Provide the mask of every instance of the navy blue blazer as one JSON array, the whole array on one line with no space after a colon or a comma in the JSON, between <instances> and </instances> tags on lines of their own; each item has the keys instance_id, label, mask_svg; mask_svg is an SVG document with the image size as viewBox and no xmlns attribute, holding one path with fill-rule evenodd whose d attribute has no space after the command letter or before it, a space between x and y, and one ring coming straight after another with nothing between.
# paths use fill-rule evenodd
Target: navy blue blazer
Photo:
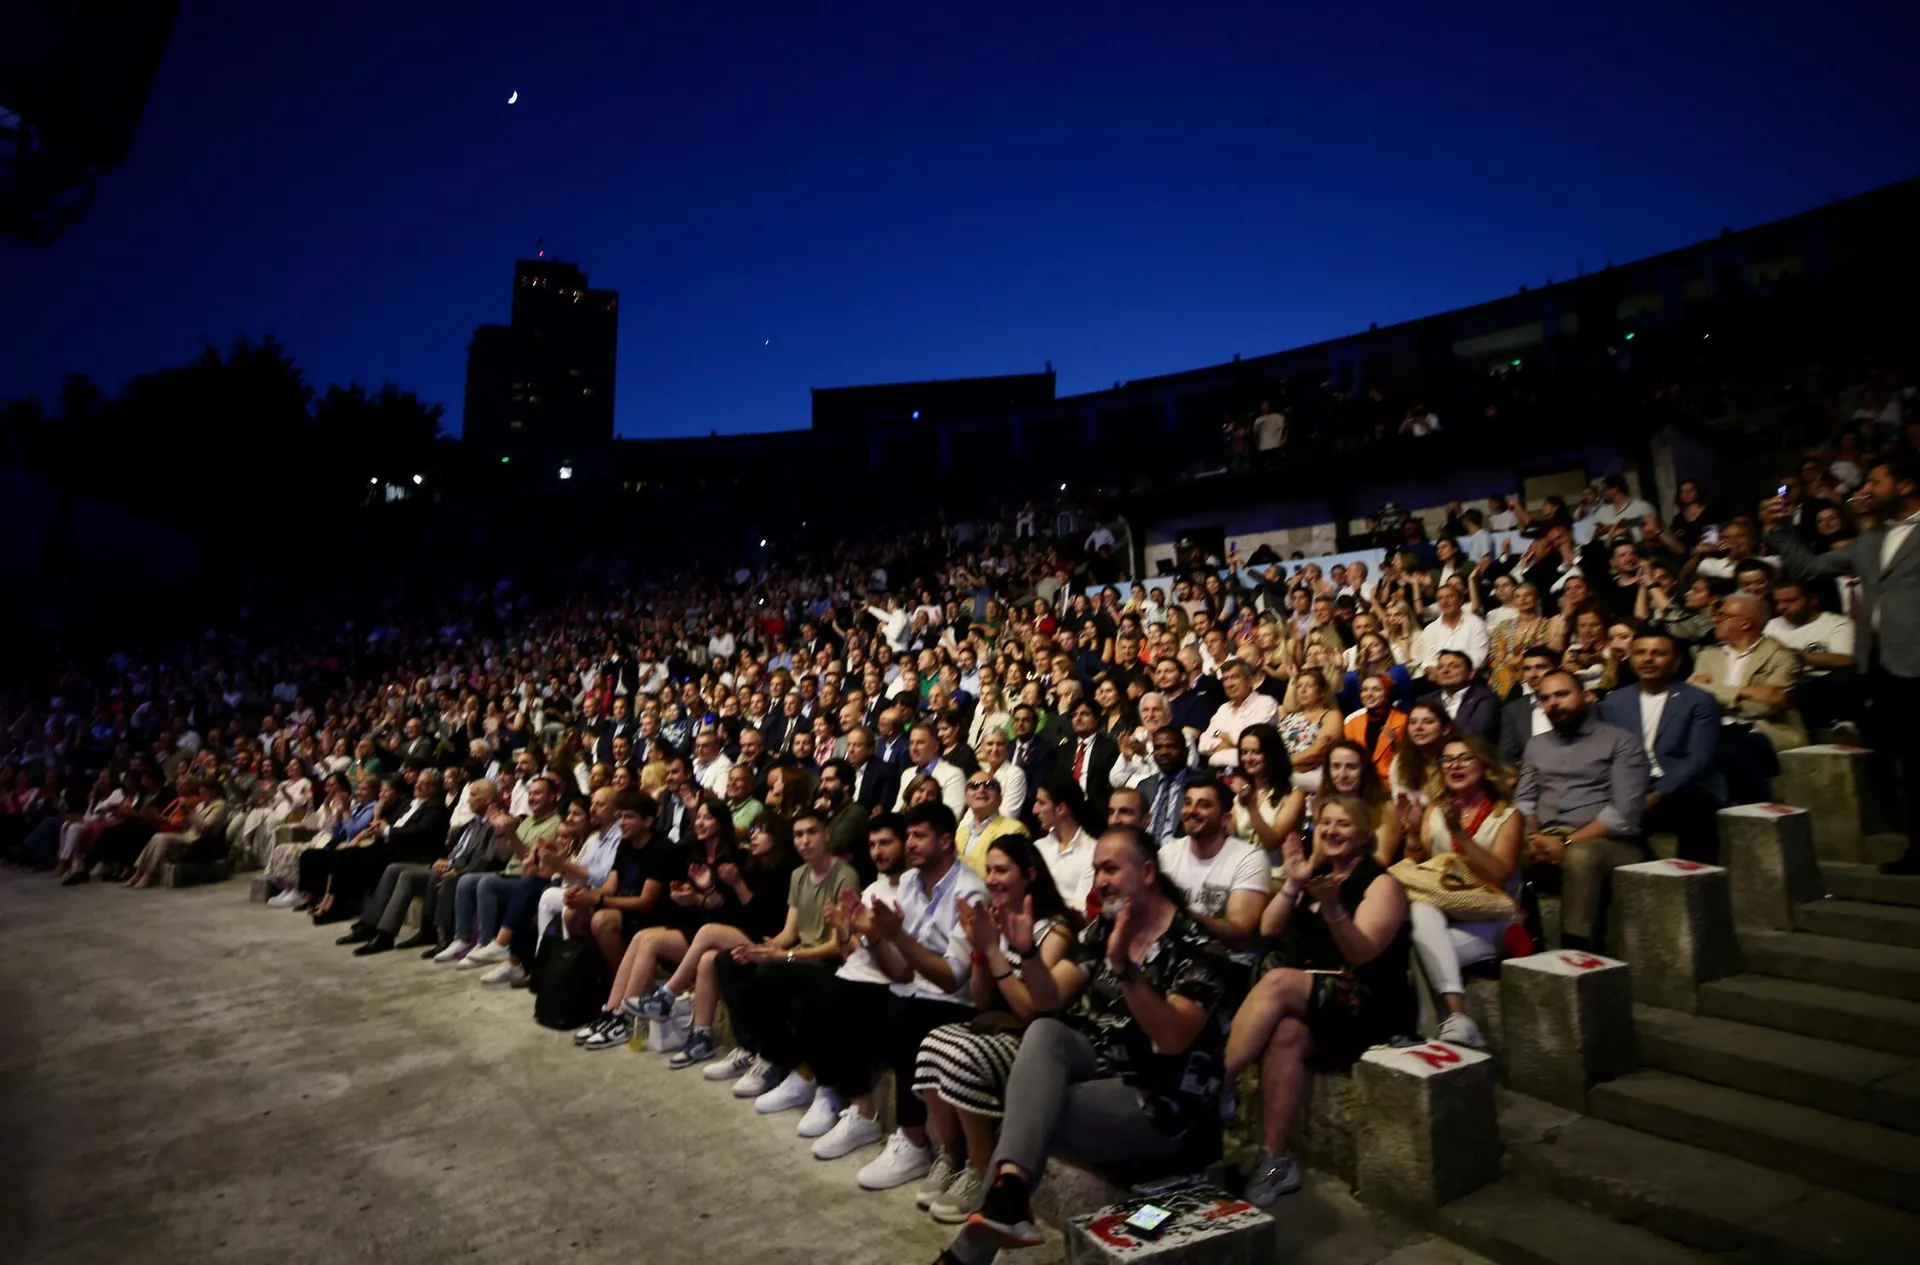
<instances>
[{"instance_id":1,"label":"navy blue blazer","mask_svg":"<svg viewBox=\"0 0 1920 1265\"><path fill-rule=\"evenodd\" d=\"M1695 784L1705 785L1717 797L1725 798L1724 781L1715 768L1721 725L1721 709L1710 694L1685 682L1674 681L1655 736L1654 755L1662 771L1649 787L1665 796ZM1637 736L1642 734L1640 700L1642 692L1637 682L1611 691L1598 705L1600 718Z\"/></svg>"}]
</instances>

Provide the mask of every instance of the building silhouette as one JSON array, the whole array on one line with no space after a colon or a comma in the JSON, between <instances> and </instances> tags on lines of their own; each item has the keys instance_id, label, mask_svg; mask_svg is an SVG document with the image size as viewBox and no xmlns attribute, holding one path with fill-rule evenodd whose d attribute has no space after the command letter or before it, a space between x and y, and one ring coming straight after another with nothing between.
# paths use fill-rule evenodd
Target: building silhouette
<instances>
[{"instance_id":1,"label":"building silhouette","mask_svg":"<svg viewBox=\"0 0 1920 1265\"><path fill-rule=\"evenodd\" d=\"M619 294L590 288L586 272L574 264L543 256L516 261L510 323L478 326L469 347L462 436L468 442L506 448L600 443L612 440Z\"/></svg>"}]
</instances>

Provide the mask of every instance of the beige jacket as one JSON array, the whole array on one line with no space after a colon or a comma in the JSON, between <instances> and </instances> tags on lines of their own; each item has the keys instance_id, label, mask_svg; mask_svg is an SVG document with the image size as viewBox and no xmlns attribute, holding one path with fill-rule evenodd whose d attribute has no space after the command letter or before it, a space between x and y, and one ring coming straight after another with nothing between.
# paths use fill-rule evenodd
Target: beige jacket
<instances>
[{"instance_id":1,"label":"beige jacket","mask_svg":"<svg viewBox=\"0 0 1920 1265\"><path fill-rule=\"evenodd\" d=\"M1776 707L1750 697L1738 697L1738 687L1726 685L1730 653L1723 645L1710 646L1698 652L1690 682L1713 695L1725 715L1752 723L1778 751L1808 745L1809 737L1799 713L1794 709L1792 694L1799 681L1801 666L1797 655L1765 635L1752 648L1742 685L1775 687L1788 692L1785 705Z\"/></svg>"}]
</instances>

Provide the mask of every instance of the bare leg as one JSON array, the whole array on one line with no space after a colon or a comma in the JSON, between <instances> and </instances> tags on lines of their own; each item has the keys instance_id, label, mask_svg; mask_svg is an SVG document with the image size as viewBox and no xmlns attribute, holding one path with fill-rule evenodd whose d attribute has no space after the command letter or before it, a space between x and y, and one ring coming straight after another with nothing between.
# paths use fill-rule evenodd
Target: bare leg
<instances>
[{"instance_id":1,"label":"bare leg","mask_svg":"<svg viewBox=\"0 0 1920 1265\"><path fill-rule=\"evenodd\" d=\"M1306 1059L1312 1049L1312 1035L1299 1017L1287 1016L1278 1024L1261 1060L1260 1088L1262 1101L1263 1140L1268 1150L1277 1157L1287 1151L1291 1129L1303 1092Z\"/></svg>"},{"instance_id":2,"label":"bare leg","mask_svg":"<svg viewBox=\"0 0 1920 1265\"><path fill-rule=\"evenodd\" d=\"M1282 968L1269 972L1250 992L1233 1019L1225 1052L1225 1072L1229 1083L1261 1057L1281 1020L1288 1016L1305 1016L1311 976L1295 970Z\"/></svg>"},{"instance_id":3,"label":"bare leg","mask_svg":"<svg viewBox=\"0 0 1920 1265\"><path fill-rule=\"evenodd\" d=\"M996 1122L991 1118L975 1113L954 1109L966 1140L968 1165L978 1174L984 1174L996 1141Z\"/></svg>"},{"instance_id":4,"label":"bare leg","mask_svg":"<svg viewBox=\"0 0 1920 1265\"><path fill-rule=\"evenodd\" d=\"M941 1153L955 1153L963 1140L957 1111L933 1089L924 1089L917 1092L927 1108L927 1131Z\"/></svg>"},{"instance_id":5,"label":"bare leg","mask_svg":"<svg viewBox=\"0 0 1920 1265\"><path fill-rule=\"evenodd\" d=\"M692 1025L697 1028L712 1028L719 999L715 964L720 954L726 950L715 949L701 953L697 959ZM687 963L696 961L695 954L697 950L690 948L674 978L685 971Z\"/></svg>"},{"instance_id":6,"label":"bare leg","mask_svg":"<svg viewBox=\"0 0 1920 1265\"><path fill-rule=\"evenodd\" d=\"M619 910L603 909L592 912L586 923L588 933L592 935L600 949L607 964L617 969L621 963L624 951L623 936L623 919Z\"/></svg>"},{"instance_id":7,"label":"bare leg","mask_svg":"<svg viewBox=\"0 0 1920 1265\"><path fill-rule=\"evenodd\" d=\"M707 952L717 950L725 951L749 942L747 937L735 928L721 924L707 924L698 929L679 967L667 982L667 988L677 996L683 995L694 986L696 970L701 959Z\"/></svg>"},{"instance_id":8,"label":"bare leg","mask_svg":"<svg viewBox=\"0 0 1920 1265\"><path fill-rule=\"evenodd\" d=\"M663 930L659 928L650 928L641 931L627 947L625 954L615 973L615 978L605 1007L609 1012L617 1009L621 1002L638 991L632 982L638 980L650 980L656 964L655 947Z\"/></svg>"}]
</instances>

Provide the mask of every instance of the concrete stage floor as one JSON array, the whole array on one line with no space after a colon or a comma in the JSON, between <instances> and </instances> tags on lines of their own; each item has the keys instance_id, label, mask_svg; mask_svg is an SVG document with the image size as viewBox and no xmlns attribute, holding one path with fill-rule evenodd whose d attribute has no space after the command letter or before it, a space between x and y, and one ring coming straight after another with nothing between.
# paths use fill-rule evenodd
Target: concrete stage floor
<instances>
[{"instance_id":1,"label":"concrete stage floor","mask_svg":"<svg viewBox=\"0 0 1920 1265\"><path fill-rule=\"evenodd\" d=\"M857 1189L853 1175L872 1151L831 1164L814 1161L793 1132L798 1113L763 1118L694 1071L670 1072L659 1054L585 1053L531 1020L532 997L398 952L360 960L332 942L344 925L313 929L305 917L246 903L244 881L177 891L129 892L97 883L62 890L47 877L3 870L0 886L0 1262L264 1265L275 1262L430 1265L436 1262L806 1262L810 1265L925 1265L952 1235L913 1207L912 1187L874 1195ZM1450 1263L1476 1259L1451 1245L1378 1225L1331 1182L1319 1180L1275 1209L1286 1221L1284 1258L1344 1265ZM1060 1260L1059 1242L1002 1259L1045 1265Z\"/></svg>"}]
</instances>

